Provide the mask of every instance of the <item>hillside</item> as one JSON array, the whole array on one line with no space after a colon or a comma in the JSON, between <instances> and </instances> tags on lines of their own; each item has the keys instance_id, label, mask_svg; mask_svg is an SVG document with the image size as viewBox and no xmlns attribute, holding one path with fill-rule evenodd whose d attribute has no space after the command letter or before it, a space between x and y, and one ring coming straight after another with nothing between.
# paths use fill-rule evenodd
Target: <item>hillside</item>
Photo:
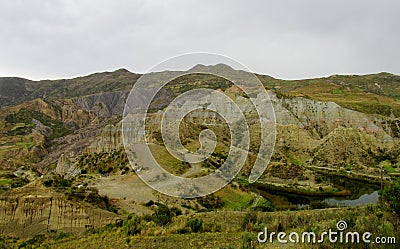
<instances>
[{"instance_id":1,"label":"hillside","mask_svg":"<svg viewBox=\"0 0 400 249\"><path fill-rule=\"evenodd\" d=\"M286 81L263 75L257 75L268 91L275 112L277 134L274 154L266 171L257 183L249 184L246 179L252 167L260 145L260 122L247 95L226 79L204 74L191 74L176 78L161 91L150 106L146 135L155 158L169 172L185 177L197 177L206 175L220 167L227 157L231 140L228 125L210 112L193 112L185 117L180 125L180 138L186 149L194 151L200 147L198 136L204 128L212 129L218 138L216 149L208 159L200 163L184 163L169 155L163 144L159 123L166 107L176 96L191 89L205 87L220 91L236 101L241 108L247 111L246 120L250 126L250 150L245 166L236 180L223 189L208 197L192 199L180 199L158 194L142 182L133 170L125 153L121 133L121 118L129 91L141 75L121 69L113 72L106 72L70 79L34 81L18 78L0 78L0 187L3 212L0 212L0 227L4 235L22 238L47 233L78 233L112 223L103 233L116 235L119 246L132 245L122 234L119 218L124 219L130 214L140 215L141 223L146 229L141 236L175 236L183 231L182 222L174 220L168 227L158 224L157 210L167 208L169 215L183 220L198 216L209 221L200 214L233 211L241 215L249 210L259 211L268 216L268 212L331 207L324 200L329 197L358 198L365 194L360 182L366 183L365 191L377 190L379 185L393 181L400 172L400 76L384 73L369 75L333 76L315 79ZM222 232L224 236L241 235L241 228L217 230L218 225L206 232ZM214 71L238 73L227 65L211 66ZM59 243L50 241L46 244L67 247L74 242L68 238ZM160 80L178 72L166 71L153 74ZM95 232L84 241L89 246L99 233ZM332 180L337 178L352 182L352 186ZM128 235L130 241L135 241L136 237ZM136 165L145 170L147 165ZM197 65L193 70L207 66Z\"/></svg>"},{"instance_id":2,"label":"hillside","mask_svg":"<svg viewBox=\"0 0 400 249\"><path fill-rule=\"evenodd\" d=\"M107 92L116 91L123 91L130 90L134 83L141 76L138 74L134 74L124 69L120 69L113 72L95 73L87 76L74 78L70 79L50 80L32 81L27 79L6 77L7 78L0 78L0 106L10 106L38 98L46 100L61 99L70 98Z\"/></svg>"}]
</instances>

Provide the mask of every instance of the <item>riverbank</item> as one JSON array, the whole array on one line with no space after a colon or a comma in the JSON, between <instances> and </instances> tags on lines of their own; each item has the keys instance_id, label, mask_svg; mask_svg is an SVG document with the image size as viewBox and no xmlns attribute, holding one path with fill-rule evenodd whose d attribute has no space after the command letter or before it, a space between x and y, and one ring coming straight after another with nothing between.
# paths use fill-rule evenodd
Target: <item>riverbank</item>
<instances>
[{"instance_id":1,"label":"riverbank","mask_svg":"<svg viewBox=\"0 0 400 249\"><path fill-rule=\"evenodd\" d=\"M249 185L258 189L266 191L274 191L285 192L287 193L301 195L315 197L343 197L351 195L351 191L344 189L329 188L329 190L322 188L316 188L308 187L297 185L296 186L292 185L280 184L265 181L261 180Z\"/></svg>"},{"instance_id":2,"label":"riverbank","mask_svg":"<svg viewBox=\"0 0 400 249\"><path fill-rule=\"evenodd\" d=\"M384 184L390 181L392 177L388 176L384 176L372 175L362 173L358 173L353 171L348 171L341 169L335 169L331 168L314 166L308 166L310 165L306 166L303 166L306 168L320 174L344 177L353 180L361 181L372 184L379 184L383 183Z\"/></svg>"}]
</instances>

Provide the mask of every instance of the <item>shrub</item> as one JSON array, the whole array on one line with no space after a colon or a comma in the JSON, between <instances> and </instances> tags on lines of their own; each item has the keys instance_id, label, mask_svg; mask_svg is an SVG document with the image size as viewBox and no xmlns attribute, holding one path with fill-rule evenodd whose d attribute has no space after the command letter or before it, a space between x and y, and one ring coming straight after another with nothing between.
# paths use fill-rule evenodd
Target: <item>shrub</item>
<instances>
[{"instance_id":1,"label":"shrub","mask_svg":"<svg viewBox=\"0 0 400 249\"><path fill-rule=\"evenodd\" d=\"M195 218L196 219L192 219L187 222L186 225L187 228L190 228L191 231L195 233L200 232L202 229L203 225L203 221L201 219Z\"/></svg>"},{"instance_id":2,"label":"shrub","mask_svg":"<svg viewBox=\"0 0 400 249\"><path fill-rule=\"evenodd\" d=\"M19 248L32 248L32 245L35 244L40 244L44 242L46 237L42 234L39 234L21 243L18 247Z\"/></svg>"},{"instance_id":3,"label":"shrub","mask_svg":"<svg viewBox=\"0 0 400 249\"><path fill-rule=\"evenodd\" d=\"M172 213L170 209L165 205L163 204L159 204L154 214L154 219L153 219L156 224L163 226L167 225L171 221L172 217Z\"/></svg>"},{"instance_id":4,"label":"shrub","mask_svg":"<svg viewBox=\"0 0 400 249\"><path fill-rule=\"evenodd\" d=\"M221 232L222 230L221 224L219 224L214 222L211 222L207 223L203 223L202 231L205 232L209 232L213 233L217 232Z\"/></svg>"},{"instance_id":5,"label":"shrub","mask_svg":"<svg viewBox=\"0 0 400 249\"><path fill-rule=\"evenodd\" d=\"M154 205L156 203L152 200L148 201L148 202L144 204L144 206L149 207Z\"/></svg>"},{"instance_id":6,"label":"shrub","mask_svg":"<svg viewBox=\"0 0 400 249\"><path fill-rule=\"evenodd\" d=\"M45 187L51 187L53 182L53 180L49 179L47 181L46 179L43 183Z\"/></svg>"},{"instance_id":7,"label":"shrub","mask_svg":"<svg viewBox=\"0 0 400 249\"><path fill-rule=\"evenodd\" d=\"M329 204L324 201L316 200L312 200L314 201L311 201L309 205L310 209L322 209L329 208L330 206Z\"/></svg>"},{"instance_id":8,"label":"shrub","mask_svg":"<svg viewBox=\"0 0 400 249\"><path fill-rule=\"evenodd\" d=\"M182 215L182 211L178 208L177 207L173 207L170 209L173 215L176 216Z\"/></svg>"},{"instance_id":9,"label":"shrub","mask_svg":"<svg viewBox=\"0 0 400 249\"><path fill-rule=\"evenodd\" d=\"M400 179L396 181L391 183L387 185L384 189L379 191L379 195L381 200L389 206L391 210L393 210L399 217L400 215Z\"/></svg>"},{"instance_id":10,"label":"shrub","mask_svg":"<svg viewBox=\"0 0 400 249\"><path fill-rule=\"evenodd\" d=\"M250 230L249 228L256 224L257 222L257 213L252 210L251 210L247 212L244 217L241 224L242 229Z\"/></svg>"},{"instance_id":11,"label":"shrub","mask_svg":"<svg viewBox=\"0 0 400 249\"><path fill-rule=\"evenodd\" d=\"M185 234L189 232L187 228L186 227L184 228L178 228L176 232L178 234Z\"/></svg>"},{"instance_id":12,"label":"shrub","mask_svg":"<svg viewBox=\"0 0 400 249\"><path fill-rule=\"evenodd\" d=\"M218 209L223 207L224 203L221 197L212 194L200 198L198 199L198 203L204 207L208 209Z\"/></svg>"},{"instance_id":13,"label":"shrub","mask_svg":"<svg viewBox=\"0 0 400 249\"><path fill-rule=\"evenodd\" d=\"M135 235L141 232L140 222L140 218L138 216L134 215L130 216L123 222L123 229L122 229L127 236Z\"/></svg>"},{"instance_id":14,"label":"shrub","mask_svg":"<svg viewBox=\"0 0 400 249\"><path fill-rule=\"evenodd\" d=\"M247 249L254 248L252 241L252 237L251 233L247 232L246 231L243 235L242 244L241 248L243 249Z\"/></svg>"},{"instance_id":15,"label":"shrub","mask_svg":"<svg viewBox=\"0 0 400 249\"><path fill-rule=\"evenodd\" d=\"M59 232L55 238L55 240L60 240L65 238L71 235L69 234L64 232L60 232L60 234Z\"/></svg>"}]
</instances>

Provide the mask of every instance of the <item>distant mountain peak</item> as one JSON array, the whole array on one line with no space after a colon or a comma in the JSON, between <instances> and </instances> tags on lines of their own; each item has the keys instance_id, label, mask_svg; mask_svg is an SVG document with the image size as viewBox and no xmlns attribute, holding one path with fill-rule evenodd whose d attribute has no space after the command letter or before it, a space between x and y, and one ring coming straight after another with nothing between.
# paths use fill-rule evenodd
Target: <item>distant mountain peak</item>
<instances>
[{"instance_id":1,"label":"distant mountain peak","mask_svg":"<svg viewBox=\"0 0 400 249\"><path fill-rule=\"evenodd\" d=\"M128 70L124 68L121 68L116 70L113 72L116 73L118 72L119 73L133 73Z\"/></svg>"},{"instance_id":2,"label":"distant mountain peak","mask_svg":"<svg viewBox=\"0 0 400 249\"><path fill-rule=\"evenodd\" d=\"M219 63L214 65L210 65L198 64L196 65L187 71L202 71L206 69L211 69L213 71L218 70L236 70L231 67L230 66L223 63Z\"/></svg>"}]
</instances>

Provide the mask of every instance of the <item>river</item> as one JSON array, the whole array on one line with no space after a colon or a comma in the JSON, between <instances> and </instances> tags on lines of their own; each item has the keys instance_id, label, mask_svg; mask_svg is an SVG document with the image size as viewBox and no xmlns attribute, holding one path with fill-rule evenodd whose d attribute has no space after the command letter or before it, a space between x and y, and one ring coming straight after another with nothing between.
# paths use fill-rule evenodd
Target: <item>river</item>
<instances>
[{"instance_id":1,"label":"river","mask_svg":"<svg viewBox=\"0 0 400 249\"><path fill-rule=\"evenodd\" d=\"M351 195L343 197L313 197L304 195L271 190L264 190L258 189L258 192L267 199L271 200L273 205L278 209L283 209L296 208L301 209L306 208L313 202L319 202L328 206L353 206L371 204L378 202L378 191L380 186L342 177L334 176L323 176L324 181L328 182L338 189L345 189L351 191Z\"/></svg>"}]
</instances>

